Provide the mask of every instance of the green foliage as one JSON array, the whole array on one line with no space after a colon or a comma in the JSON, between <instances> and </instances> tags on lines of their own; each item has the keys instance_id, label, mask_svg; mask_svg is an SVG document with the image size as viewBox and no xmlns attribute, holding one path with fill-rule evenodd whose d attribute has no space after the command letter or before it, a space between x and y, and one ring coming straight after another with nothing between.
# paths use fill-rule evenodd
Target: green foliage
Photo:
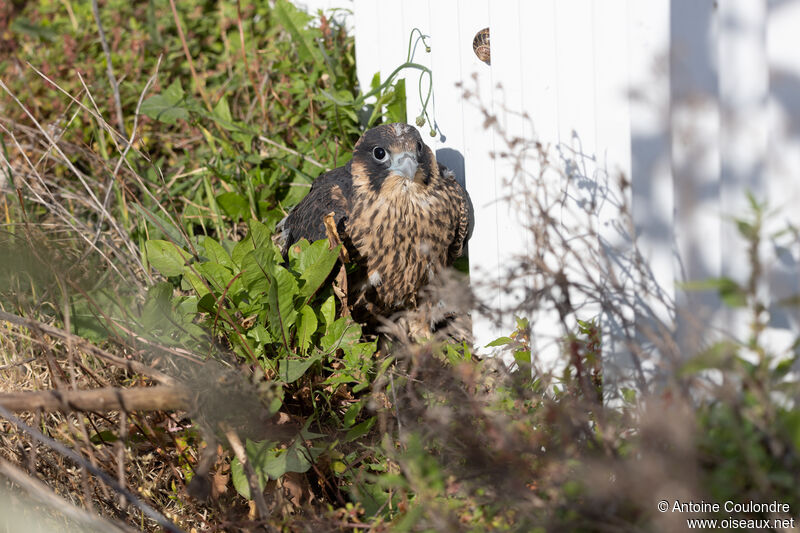
<instances>
[{"instance_id":1,"label":"green foliage","mask_svg":"<svg viewBox=\"0 0 800 533\"><path fill-rule=\"evenodd\" d=\"M640 482L692 467L691 487L717 500L781 501L800 508L794 473L800 469L800 421L792 372L800 355L800 338L788 352L772 353L761 339L770 311L757 289L764 272L757 253L765 238L766 208L750 196L750 212L732 221L747 242L752 274L746 281L723 277L686 284L686 289L715 291L723 304L751 316L746 338L714 340L676 366L656 392L623 386L618 397L603 387L600 357L604 348L597 320L579 321L561 341L563 361L555 373L539 372L528 319L518 318L515 330L487 345L502 350L517 363L511 373L476 358L466 342L382 347L343 311L329 282L337 270L338 249L329 250L327 241L296 243L284 259L272 240L275 224L306 194L315 175L345 163L363 130L383 121L406 121L405 97L415 91L400 76L409 69L423 74L417 90L424 109L416 124L432 124L428 111L432 72L411 57L416 39L428 46L418 29L410 34L407 61L386 76L375 75L369 87L357 87L353 41L332 19L313 19L288 2L178 3L177 22L166 0L100 2L117 79L125 124L114 124L113 100L90 3L45 0L21 5L9 27L14 36L14 53L0 52L4 81L42 124L57 128L69 164L110 187L109 215L125 230L105 252L130 244L140 257L113 256L123 281L145 287L143 292L98 282L114 269L87 268L78 276L74 257L44 259L5 247L8 269L0 272L3 293L44 293L39 319L58 320L67 308L73 332L98 343L135 336L134 348L181 348L195 356L223 358L278 391L269 400L268 413L298 422L299 434L285 441L270 436L244 439L248 458L262 487L291 473L307 474L317 501L313 512L337 523L378 530L587 531L608 523L621 530L654 531L653 491ZM42 156L41 173L68 193L61 198L65 211L91 228L109 229L105 218L84 207L69 168ZM53 211L27 198L3 213L14 222L53 222ZM245 498L253 497L241 464L235 458L230 464L233 487ZM6 123L26 124L27 114L3 95ZM174 466L187 482L194 473L191 452ZM115 433L100 429L90 438L97 446L115 441ZM199 436L176 435L176 446L198 446ZM122 130L121 137L97 121L93 111ZM118 162L136 122L136 137L124 160ZM794 246L797 230L789 227L780 235ZM59 299L63 287L79 287L78 295ZM188 497L175 488L170 496L187 505ZM787 295L781 305L798 305L798 295ZM28 60L64 92L24 64ZM0 133L5 156L12 143ZM177 24L186 36L187 58Z\"/></svg>"}]
</instances>

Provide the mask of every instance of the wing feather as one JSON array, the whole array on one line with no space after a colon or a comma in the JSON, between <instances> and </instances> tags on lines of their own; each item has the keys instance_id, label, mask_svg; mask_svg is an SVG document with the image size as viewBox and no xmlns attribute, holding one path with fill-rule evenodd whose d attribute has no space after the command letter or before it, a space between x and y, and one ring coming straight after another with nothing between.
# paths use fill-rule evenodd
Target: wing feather
<instances>
[{"instance_id":1,"label":"wing feather","mask_svg":"<svg viewBox=\"0 0 800 533\"><path fill-rule=\"evenodd\" d=\"M462 255L464 246L471 236L474 224L474 211L470 196L465 189L457 181L453 172L442 164L439 164L439 171L441 176L445 179L453 193L452 198L456 212L457 225L453 240L448 249L448 264L452 264L456 259Z\"/></svg>"},{"instance_id":2,"label":"wing feather","mask_svg":"<svg viewBox=\"0 0 800 533\"><path fill-rule=\"evenodd\" d=\"M311 189L306 197L291 210L285 219L281 221L278 229L282 232L281 243L284 254L290 245L304 238L312 242L327 237L323 219L329 212L334 212L334 219L341 233L350 209L350 201L352 193L352 178L349 164L320 175L313 183Z\"/></svg>"}]
</instances>

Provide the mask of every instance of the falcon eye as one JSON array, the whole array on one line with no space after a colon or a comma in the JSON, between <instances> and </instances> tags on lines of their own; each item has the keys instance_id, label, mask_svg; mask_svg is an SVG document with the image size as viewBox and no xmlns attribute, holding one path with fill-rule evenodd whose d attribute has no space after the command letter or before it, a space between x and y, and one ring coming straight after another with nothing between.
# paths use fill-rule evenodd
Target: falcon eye
<instances>
[{"instance_id":1,"label":"falcon eye","mask_svg":"<svg viewBox=\"0 0 800 533\"><path fill-rule=\"evenodd\" d=\"M379 147L375 147L373 150L373 155L375 159L379 161L383 161L386 159L387 155L386 151L383 148Z\"/></svg>"}]
</instances>

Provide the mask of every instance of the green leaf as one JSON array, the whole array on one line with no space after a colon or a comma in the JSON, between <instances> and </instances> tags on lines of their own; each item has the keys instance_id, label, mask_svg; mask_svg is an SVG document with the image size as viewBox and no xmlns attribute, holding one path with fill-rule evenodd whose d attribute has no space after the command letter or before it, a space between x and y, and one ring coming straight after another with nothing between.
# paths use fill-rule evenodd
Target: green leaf
<instances>
[{"instance_id":1,"label":"green leaf","mask_svg":"<svg viewBox=\"0 0 800 533\"><path fill-rule=\"evenodd\" d=\"M262 490L266 485L269 478L262 466L267 461L267 457L278 444L274 441L265 441L255 442L248 439L245 444L246 454L255 472ZM231 475L233 484L237 492L247 499L251 499L250 487L243 467L238 458L234 458L231 463Z\"/></svg>"},{"instance_id":2,"label":"green leaf","mask_svg":"<svg viewBox=\"0 0 800 533\"><path fill-rule=\"evenodd\" d=\"M153 267L166 277L179 276L183 271L184 265L191 255L173 243L161 240L150 240L145 243L145 249L148 260Z\"/></svg>"},{"instance_id":3,"label":"green leaf","mask_svg":"<svg viewBox=\"0 0 800 533\"><path fill-rule=\"evenodd\" d=\"M301 296L309 298L315 293L330 274L339 256L340 245L332 250L328 249L328 240L318 240L309 246L299 257L299 266L301 273L300 279L305 282L300 289Z\"/></svg>"},{"instance_id":4,"label":"green leaf","mask_svg":"<svg viewBox=\"0 0 800 533\"><path fill-rule=\"evenodd\" d=\"M229 269L218 263L210 261L195 265L195 270L201 274L205 279L209 281L211 286L219 294L225 292L233 277L232 273ZM233 291L228 289L227 294L230 295Z\"/></svg>"},{"instance_id":5,"label":"green leaf","mask_svg":"<svg viewBox=\"0 0 800 533\"><path fill-rule=\"evenodd\" d=\"M531 364L531 350L519 350L514 353L514 358L517 363L526 366L524 367L529 367Z\"/></svg>"},{"instance_id":6,"label":"green leaf","mask_svg":"<svg viewBox=\"0 0 800 533\"><path fill-rule=\"evenodd\" d=\"M219 100L213 111L212 118L222 127L227 130L238 129L233 126L233 118L225 96L223 95Z\"/></svg>"},{"instance_id":7,"label":"green leaf","mask_svg":"<svg viewBox=\"0 0 800 533\"><path fill-rule=\"evenodd\" d=\"M330 325L334 322L335 318L335 298L332 293L323 303L320 308L320 315L325 325L326 333Z\"/></svg>"},{"instance_id":8,"label":"green leaf","mask_svg":"<svg viewBox=\"0 0 800 533\"><path fill-rule=\"evenodd\" d=\"M299 439L286 449L275 449L278 442L270 441L255 442L248 440L245 447L247 456L256 474L262 490L270 479L277 479L289 472L303 473L309 470L313 461L320 455L323 449L314 447L308 448ZM246 498L251 499L249 487L244 469L236 458L231 462L231 475L234 486L239 493Z\"/></svg>"},{"instance_id":9,"label":"green leaf","mask_svg":"<svg viewBox=\"0 0 800 533\"><path fill-rule=\"evenodd\" d=\"M297 283L293 275L281 266L273 265L273 281L270 285L268 293L268 311L267 315L271 333L277 338L281 338L284 345L288 348L290 327L295 323L297 312L294 306L294 298L298 293Z\"/></svg>"},{"instance_id":10,"label":"green leaf","mask_svg":"<svg viewBox=\"0 0 800 533\"><path fill-rule=\"evenodd\" d=\"M509 337L501 337L487 344L486 347L493 347L500 346L512 343L515 341Z\"/></svg>"},{"instance_id":11,"label":"green leaf","mask_svg":"<svg viewBox=\"0 0 800 533\"><path fill-rule=\"evenodd\" d=\"M312 18L285 0L278 0L275 4L275 9L274 13L281 24L289 33L292 37L292 42L297 48L299 58L302 62L312 60L317 63L317 68L324 69L324 65L309 31L304 29Z\"/></svg>"},{"instance_id":12,"label":"green leaf","mask_svg":"<svg viewBox=\"0 0 800 533\"><path fill-rule=\"evenodd\" d=\"M297 346L304 352L306 353L311 343L311 338L318 327L316 315L311 307L305 304L300 310L296 326L297 336Z\"/></svg>"},{"instance_id":13,"label":"green leaf","mask_svg":"<svg viewBox=\"0 0 800 533\"><path fill-rule=\"evenodd\" d=\"M299 379L314 363L321 359L322 354L318 354L311 357L300 359L283 359L279 361L279 366L278 377L285 383L292 383Z\"/></svg>"},{"instance_id":14,"label":"green leaf","mask_svg":"<svg viewBox=\"0 0 800 533\"><path fill-rule=\"evenodd\" d=\"M171 316L171 299L173 291L173 287L171 283L167 282L159 282L148 289L147 295L142 309L141 320L142 327L146 332L159 326L163 326L168 318Z\"/></svg>"},{"instance_id":15,"label":"green leaf","mask_svg":"<svg viewBox=\"0 0 800 533\"><path fill-rule=\"evenodd\" d=\"M141 113L151 118L167 124L175 124L179 119L184 120L188 120L190 115L188 110L184 105L184 92L179 81L176 80L162 93L152 96L144 101L141 106Z\"/></svg>"},{"instance_id":16,"label":"green leaf","mask_svg":"<svg viewBox=\"0 0 800 533\"><path fill-rule=\"evenodd\" d=\"M348 431L345 437L345 442L350 442L359 438L363 436L368 433L375 423L377 419L374 415L366 420L358 424Z\"/></svg>"},{"instance_id":17,"label":"green leaf","mask_svg":"<svg viewBox=\"0 0 800 533\"><path fill-rule=\"evenodd\" d=\"M361 411L364 404L362 400L351 405L346 412L344 416L343 423L344 427L349 427L353 425L358 415Z\"/></svg>"},{"instance_id":18,"label":"green leaf","mask_svg":"<svg viewBox=\"0 0 800 533\"><path fill-rule=\"evenodd\" d=\"M387 103L386 110L386 117L389 122L398 122L403 123L407 122L406 98L405 79L399 79L394 85L394 91L392 99Z\"/></svg>"},{"instance_id":19,"label":"green leaf","mask_svg":"<svg viewBox=\"0 0 800 533\"><path fill-rule=\"evenodd\" d=\"M746 239L751 240L757 237L758 232L756 226L749 222L741 219L735 219L735 223L740 234Z\"/></svg>"},{"instance_id":20,"label":"green leaf","mask_svg":"<svg viewBox=\"0 0 800 533\"><path fill-rule=\"evenodd\" d=\"M241 279L243 284L251 293L268 291L271 281L270 273L276 263L275 252L271 247L261 247L248 253L241 261Z\"/></svg>"},{"instance_id":21,"label":"green leaf","mask_svg":"<svg viewBox=\"0 0 800 533\"><path fill-rule=\"evenodd\" d=\"M204 254L209 260L220 264L226 267L233 269L234 265L231 257L222 245L212 238L207 236L202 238L201 242L204 249Z\"/></svg>"},{"instance_id":22,"label":"green leaf","mask_svg":"<svg viewBox=\"0 0 800 533\"><path fill-rule=\"evenodd\" d=\"M181 290L194 290L199 298L209 294L209 289L207 285L201 277L187 266L185 267L181 281Z\"/></svg>"},{"instance_id":23,"label":"green leaf","mask_svg":"<svg viewBox=\"0 0 800 533\"><path fill-rule=\"evenodd\" d=\"M320 343L324 351L330 351L336 348L349 346L359 341L361 337L361 327L346 317L341 317L330 325L325 336L321 339Z\"/></svg>"},{"instance_id":24,"label":"green leaf","mask_svg":"<svg viewBox=\"0 0 800 533\"><path fill-rule=\"evenodd\" d=\"M252 338L257 342L263 344L269 343L273 340L271 336L267 330L263 325L259 324L251 328L248 332L248 336Z\"/></svg>"},{"instance_id":25,"label":"green leaf","mask_svg":"<svg viewBox=\"0 0 800 533\"><path fill-rule=\"evenodd\" d=\"M233 192L226 192L217 196L216 200L218 204L227 215L235 221L246 218L250 215L250 207L246 198L240 194Z\"/></svg>"}]
</instances>

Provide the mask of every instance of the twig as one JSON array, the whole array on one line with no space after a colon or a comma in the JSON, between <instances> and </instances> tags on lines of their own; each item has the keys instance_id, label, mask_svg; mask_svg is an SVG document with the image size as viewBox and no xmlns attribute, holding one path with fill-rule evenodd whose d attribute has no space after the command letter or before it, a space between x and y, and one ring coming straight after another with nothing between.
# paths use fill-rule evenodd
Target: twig
<instances>
[{"instance_id":1,"label":"twig","mask_svg":"<svg viewBox=\"0 0 800 533\"><path fill-rule=\"evenodd\" d=\"M102 48L106 58L107 66L106 71L114 96L115 109L117 121L120 133L124 134L126 133L122 111L121 103L117 81L113 71L111 53L106 39L99 12L98 1L92 0L92 9L97 26Z\"/></svg>"},{"instance_id":2,"label":"twig","mask_svg":"<svg viewBox=\"0 0 800 533\"><path fill-rule=\"evenodd\" d=\"M11 411L17 412L42 410L47 412L58 411L64 412L75 411L84 411L101 412L117 410L134 411L186 410L190 407L189 394L185 387L163 386L141 387L126 389L114 387L86 390L71 390L29 391L0 394L0 405Z\"/></svg>"},{"instance_id":3,"label":"twig","mask_svg":"<svg viewBox=\"0 0 800 533\"><path fill-rule=\"evenodd\" d=\"M26 491L28 495L57 512L68 519L88 527L87 529L99 531L110 531L124 533L129 533L138 531L125 524L111 521L96 515L91 514L56 495L48 486L33 476L26 473L4 459L0 458L0 474L4 476Z\"/></svg>"},{"instance_id":4,"label":"twig","mask_svg":"<svg viewBox=\"0 0 800 533\"><path fill-rule=\"evenodd\" d=\"M147 516L163 528L173 533L184 533L181 529L130 491L121 486L109 475L90 464L82 456L50 437L43 434L38 430L29 426L0 404L0 415L12 422L15 426L39 442L48 446L77 464L88 470L113 489L125 495L127 499Z\"/></svg>"},{"instance_id":5,"label":"twig","mask_svg":"<svg viewBox=\"0 0 800 533\"><path fill-rule=\"evenodd\" d=\"M78 336L41 322L2 311L0 311L0 320L5 321L34 330L38 330L48 335L57 337L65 340L69 339L75 346L107 362L126 369L131 372L147 376L165 385L174 386L178 384L177 380L160 371L136 361L126 359L111 354Z\"/></svg>"},{"instance_id":6,"label":"twig","mask_svg":"<svg viewBox=\"0 0 800 533\"><path fill-rule=\"evenodd\" d=\"M33 361L36 360L36 357L31 357L24 360L4 365L0 365L0 371L6 370L14 367L24 365Z\"/></svg>"}]
</instances>

